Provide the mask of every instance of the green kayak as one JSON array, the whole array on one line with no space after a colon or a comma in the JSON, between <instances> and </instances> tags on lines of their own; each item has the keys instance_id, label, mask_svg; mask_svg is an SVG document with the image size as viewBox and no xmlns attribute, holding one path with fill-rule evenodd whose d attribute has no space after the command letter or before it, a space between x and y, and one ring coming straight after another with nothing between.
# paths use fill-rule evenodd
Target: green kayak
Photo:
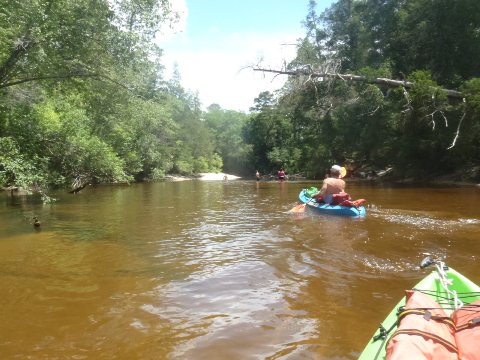
<instances>
[{"instance_id":1,"label":"green kayak","mask_svg":"<svg viewBox=\"0 0 480 360\"><path fill-rule=\"evenodd\" d=\"M421 269L431 265L435 265L436 269L420 281L414 288L426 294L434 300L449 314L465 305L480 299L480 287L453 269L446 266L443 262L434 261L429 257L422 261ZM397 329L397 319L398 309L406 305L406 297L403 297L392 310L372 337L358 359L365 360L386 359L386 346L389 340Z\"/></svg>"}]
</instances>

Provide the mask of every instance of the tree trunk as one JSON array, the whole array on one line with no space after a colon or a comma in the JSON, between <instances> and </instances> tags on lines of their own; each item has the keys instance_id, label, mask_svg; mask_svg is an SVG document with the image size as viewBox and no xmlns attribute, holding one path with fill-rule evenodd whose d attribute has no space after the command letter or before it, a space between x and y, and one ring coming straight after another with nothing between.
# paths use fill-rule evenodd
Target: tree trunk
<instances>
[{"instance_id":1,"label":"tree trunk","mask_svg":"<svg viewBox=\"0 0 480 360\"><path fill-rule=\"evenodd\" d=\"M331 78L338 79L346 81L354 81L365 82L375 84L385 85L391 87L403 87L407 89L411 89L414 84L413 82L397 80L385 78L377 78L369 79L365 76L349 74L323 73L318 73L312 72L305 70L285 71L266 69L258 68L254 68L253 71L271 72L271 73L295 76L303 75L312 78ZM446 93L448 97L461 99L464 97L462 93L455 90L443 89Z\"/></svg>"}]
</instances>

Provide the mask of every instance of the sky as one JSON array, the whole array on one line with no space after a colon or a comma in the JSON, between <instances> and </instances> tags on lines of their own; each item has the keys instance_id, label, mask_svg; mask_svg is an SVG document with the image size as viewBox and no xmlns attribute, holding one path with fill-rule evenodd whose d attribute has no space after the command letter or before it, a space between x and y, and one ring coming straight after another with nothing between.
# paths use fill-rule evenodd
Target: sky
<instances>
[{"instance_id":1,"label":"sky","mask_svg":"<svg viewBox=\"0 0 480 360\"><path fill-rule=\"evenodd\" d=\"M286 80L286 76L278 76L256 72L247 67L260 63L266 68L280 69L283 63L294 59L296 49L295 44L297 39L304 37L305 30L301 22L306 18L309 0L171 0L174 9L181 14L180 20L174 29L165 31L157 40L164 53L162 62L166 68L165 75L168 80L171 76L174 63L178 66L182 85L185 89L198 93L204 109L214 103L219 105L224 109L248 112L250 107L254 107L254 99L263 91L273 91L280 88ZM335 0L317 0L317 14L322 12Z\"/></svg>"}]
</instances>

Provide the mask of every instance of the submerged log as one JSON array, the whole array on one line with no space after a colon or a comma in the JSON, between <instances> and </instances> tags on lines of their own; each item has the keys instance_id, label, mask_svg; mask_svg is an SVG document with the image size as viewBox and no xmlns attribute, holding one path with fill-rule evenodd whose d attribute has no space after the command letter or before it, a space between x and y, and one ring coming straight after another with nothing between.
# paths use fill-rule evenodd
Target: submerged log
<instances>
[{"instance_id":1,"label":"submerged log","mask_svg":"<svg viewBox=\"0 0 480 360\"><path fill-rule=\"evenodd\" d=\"M75 194L79 192L87 186L91 184L88 183L86 183L76 187L72 190L68 192L70 193L74 193Z\"/></svg>"}]
</instances>

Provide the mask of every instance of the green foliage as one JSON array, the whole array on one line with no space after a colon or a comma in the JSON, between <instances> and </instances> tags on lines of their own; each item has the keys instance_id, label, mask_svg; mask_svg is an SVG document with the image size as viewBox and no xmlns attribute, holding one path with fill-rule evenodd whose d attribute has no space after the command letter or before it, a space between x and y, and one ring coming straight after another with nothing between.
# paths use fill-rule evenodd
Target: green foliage
<instances>
[{"instance_id":1,"label":"green foliage","mask_svg":"<svg viewBox=\"0 0 480 360\"><path fill-rule=\"evenodd\" d=\"M18 186L27 189L38 188L45 184L45 162L41 159L37 157L32 158L28 158L20 153L19 148L14 139L10 137L0 138L0 186Z\"/></svg>"},{"instance_id":2,"label":"green foliage","mask_svg":"<svg viewBox=\"0 0 480 360\"><path fill-rule=\"evenodd\" d=\"M479 161L479 83L474 77L479 75L478 68L471 60L480 56L478 29L480 25L480 2L472 0L451 1L441 0L393 0L337 1L320 16L315 12L316 2L311 0L305 22L306 35L298 44L297 58L286 67L321 73L351 73L365 76L366 82L354 82L342 77L340 81L327 78L317 81L306 76L291 76L277 99L267 93L260 94L252 116L245 128L246 140L252 147L252 161L270 170L282 163L312 176L322 176L332 163L350 164L353 168L363 166L378 168L394 167L398 175L423 177L452 172ZM445 86L460 87L466 98L466 103L448 98ZM387 85L386 79L410 81L414 86L392 88ZM381 77L386 85L370 84Z\"/></svg>"},{"instance_id":3,"label":"green foliage","mask_svg":"<svg viewBox=\"0 0 480 360\"><path fill-rule=\"evenodd\" d=\"M204 157L199 157L194 160L193 167L193 171L197 173L204 173L209 171L209 164L208 159L207 159Z\"/></svg>"},{"instance_id":4,"label":"green foliage","mask_svg":"<svg viewBox=\"0 0 480 360\"><path fill-rule=\"evenodd\" d=\"M204 121L197 94L184 90L180 83L180 75L177 70L170 82L163 79L163 67L159 60L161 51L152 40L157 32L176 18L167 0L102 0L93 2L86 0L60 0L52 3L36 0L24 2L13 0L0 7L0 137L2 146L0 182L4 185L22 185L39 191L49 185L62 186L78 186L90 182L119 182L148 179L160 179L170 172L178 172L187 175L202 171L221 172L225 158L233 170L241 171L241 163L247 163L247 147L242 140L242 128L247 115L216 109L220 117L219 123Z\"/></svg>"},{"instance_id":5,"label":"green foliage","mask_svg":"<svg viewBox=\"0 0 480 360\"><path fill-rule=\"evenodd\" d=\"M251 172L251 168L249 162L250 158L249 156L250 152L249 147L243 140L243 129L248 120L248 116L243 113L235 111L222 109L219 105L214 104L208 107L207 112L203 115L204 122L209 131L212 141L215 145L214 150L215 154L211 158L212 167L221 171L222 167L225 172L244 175Z\"/></svg>"},{"instance_id":6,"label":"green foliage","mask_svg":"<svg viewBox=\"0 0 480 360\"><path fill-rule=\"evenodd\" d=\"M272 150L267 153L267 157L270 162L274 165L274 168L277 168L284 167L287 162L288 162L289 156L288 149L283 148L273 147Z\"/></svg>"},{"instance_id":7,"label":"green foliage","mask_svg":"<svg viewBox=\"0 0 480 360\"><path fill-rule=\"evenodd\" d=\"M157 168L153 169L151 176L152 180L160 180L165 178L166 174L163 169L155 169Z\"/></svg>"},{"instance_id":8,"label":"green foliage","mask_svg":"<svg viewBox=\"0 0 480 360\"><path fill-rule=\"evenodd\" d=\"M194 167L192 163L193 159L189 159L191 160L177 160L174 165L174 170L176 173L188 175L188 174L192 174L194 170Z\"/></svg>"},{"instance_id":9,"label":"green foliage","mask_svg":"<svg viewBox=\"0 0 480 360\"><path fill-rule=\"evenodd\" d=\"M223 162L222 157L218 154L214 153L210 160L210 168L212 172L219 172L222 170L223 166Z\"/></svg>"},{"instance_id":10,"label":"green foliage","mask_svg":"<svg viewBox=\"0 0 480 360\"><path fill-rule=\"evenodd\" d=\"M369 66L361 68L357 71L359 75L361 75L365 76L367 80L369 80L377 78L391 78L392 76L391 62L387 62L382 64L377 68L369 67Z\"/></svg>"},{"instance_id":11,"label":"green foliage","mask_svg":"<svg viewBox=\"0 0 480 360\"><path fill-rule=\"evenodd\" d=\"M123 163L108 145L95 136L87 138L79 137L67 137L67 146L63 158L63 166L67 174L74 178L84 176L97 182L120 182L127 181L130 179L123 173Z\"/></svg>"},{"instance_id":12,"label":"green foliage","mask_svg":"<svg viewBox=\"0 0 480 360\"><path fill-rule=\"evenodd\" d=\"M466 98L467 104L470 110L476 114L480 114L480 78L474 78L464 83L462 87L462 91Z\"/></svg>"},{"instance_id":13,"label":"green foliage","mask_svg":"<svg viewBox=\"0 0 480 360\"><path fill-rule=\"evenodd\" d=\"M213 104L203 113L198 95L182 88L180 73L175 69L170 81L164 80L161 51L152 40L161 27L176 19L167 0L90 0L26 1L5 1L0 8L0 186L23 186L41 192L49 185L70 186L90 182L117 182L163 178L167 173L228 172L244 175L252 174L256 168L265 174L283 167L290 173L300 172L319 177L334 163L383 167L394 166L401 174L419 176L456 170L480 162L480 84L478 78L480 3L476 0L449 1L445 0L367 0L363 1L339 0L322 14L316 14L316 1L310 0L305 22L306 36L299 42L296 58L286 68L357 74L366 76L367 82L316 80L304 76L290 77L283 89L275 93L263 92L256 98L250 114L227 110ZM412 81L414 87L407 89L367 84L375 78L394 78ZM467 101L451 101L443 89L446 85L461 89Z\"/></svg>"}]
</instances>

